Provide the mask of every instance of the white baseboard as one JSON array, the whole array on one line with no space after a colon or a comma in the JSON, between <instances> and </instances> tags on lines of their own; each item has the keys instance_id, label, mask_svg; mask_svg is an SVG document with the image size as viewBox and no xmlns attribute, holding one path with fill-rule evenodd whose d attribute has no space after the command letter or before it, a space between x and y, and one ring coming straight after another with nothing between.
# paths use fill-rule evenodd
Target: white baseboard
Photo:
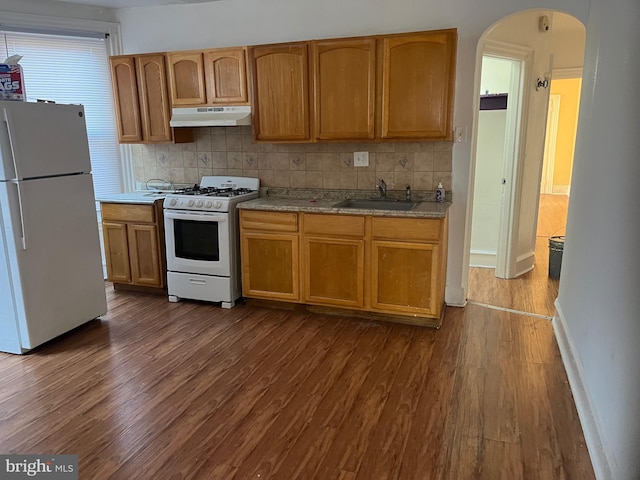
<instances>
[{"instance_id":1,"label":"white baseboard","mask_svg":"<svg viewBox=\"0 0 640 480\"><path fill-rule=\"evenodd\" d=\"M552 192L554 194L569 195L570 191L570 185L553 185Z\"/></svg>"},{"instance_id":2,"label":"white baseboard","mask_svg":"<svg viewBox=\"0 0 640 480\"><path fill-rule=\"evenodd\" d=\"M445 289L445 301L446 305L451 306L458 307L462 307L466 306L467 302L466 296L465 289L460 286L459 287L447 285Z\"/></svg>"},{"instance_id":3,"label":"white baseboard","mask_svg":"<svg viewBox=\"0 0 640 480\"><path fill-rule=\"evenodd\" d=\"M573 396L595 474L597 480L612 480L621 478L612 455L602 438L601 431L595 409L593 407L593 402L584 382L585 377L582 364L567 330L566 319L557 300L555 301L556 315L552 321L553 328Z\"/></svg>"},{"instance_id":4,"label":"white baseboard","mask_svg":"<svg viewBox=\"0 0 640 480\"><path fill-rule=\"evenodd\" d=\"M516 274L516 277L528 272L534 268L535 255L536 254L532 251L525 254L518 256L516 260L516 266L515 270Z\"/></svg>"},{"instance_id":5,"label":"white baseboard","mask_svg":"<svg viewBox=\"0 0 640 480\"><path fill-rule=\"evenodd\" d=\"M470 255L470 260L469 267L492 268L496 268L497 257L497 253L495 251L475 250L471 250Z\"/></svg>"}]
</instances>

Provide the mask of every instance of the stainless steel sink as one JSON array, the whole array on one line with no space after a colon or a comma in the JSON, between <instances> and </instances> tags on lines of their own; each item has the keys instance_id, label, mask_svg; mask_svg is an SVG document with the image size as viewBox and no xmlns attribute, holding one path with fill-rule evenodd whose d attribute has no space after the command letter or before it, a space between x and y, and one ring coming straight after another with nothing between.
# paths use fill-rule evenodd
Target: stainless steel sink
<instances>
[{"instance_id":1,"label":"stainless steel sink","mask_svg":"<svg viewBox=\"0 0 640 480\"><path fill-rule=\"evenodd\" d=\"M346 199L331 206L335 208L350 208L357 209L380 210L386 210L407 211L413 209L418 203L404 200L398 200L378 198L372 199Z\"/></svg>"}]
</instances>

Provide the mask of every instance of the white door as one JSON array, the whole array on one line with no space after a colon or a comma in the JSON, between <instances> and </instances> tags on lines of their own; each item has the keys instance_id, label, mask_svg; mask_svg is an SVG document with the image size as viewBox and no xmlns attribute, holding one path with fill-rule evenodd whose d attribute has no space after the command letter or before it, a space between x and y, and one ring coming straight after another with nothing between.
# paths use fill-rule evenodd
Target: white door
<instances>
[{"instance_id":1,"label":"white door","mask_svg":"<svg viewBox=\"0 0 640 480\"><path fill-rule=\"evenodd\" d=\"M40 103L16 102L0 102L0 141L2 145L1 155L4 168L0 168L0 179L25 179L60 175L79 172L90 172L91 168L84 112L82 105L63 105Z\"/></svg>"},{"instance_id":2,"label":"white door","mask_svg":"<svg viewBox=\"0 0 640 480\"><path fill-rule=\"evenodd\" d=\"M549 97L549 106L547 120L543 165L541 187L540 194L553 194L553 184L555 157L559 118L559 114L561 95L552 93Z\"/></svg>"},{"instance_id":3,"label":"white door","mask_svg":"<svg viewBox=\"0 0 640 480\"><path fill-rule=\"evenodd\" d=\"M0 186L0 201L7 244L7 255L23 348L30 349L102 314L107 311L92 179L91 175L85 174L23 181L18 183L4 182ZM11 216L12 222L6 220Z\"/></svg>"}]
</instances>

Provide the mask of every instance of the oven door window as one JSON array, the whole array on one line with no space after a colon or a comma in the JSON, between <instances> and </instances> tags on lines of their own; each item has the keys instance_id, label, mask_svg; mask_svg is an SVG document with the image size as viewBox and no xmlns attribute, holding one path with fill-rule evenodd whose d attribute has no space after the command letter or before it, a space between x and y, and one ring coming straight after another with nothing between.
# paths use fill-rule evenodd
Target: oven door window
<instances>
[{"instance_id":1,"label":"oven door window","mask_svg":"<svg viewBox=\"0 0 640 480\"><path fill-rule=\"evenodd\" d=\"M220 257L219 239L218 226L217 222L182 220L176 219L174 223L175 247L175 254L176 258L207 261L219 261Z\"/></svg>"}]
</instances>

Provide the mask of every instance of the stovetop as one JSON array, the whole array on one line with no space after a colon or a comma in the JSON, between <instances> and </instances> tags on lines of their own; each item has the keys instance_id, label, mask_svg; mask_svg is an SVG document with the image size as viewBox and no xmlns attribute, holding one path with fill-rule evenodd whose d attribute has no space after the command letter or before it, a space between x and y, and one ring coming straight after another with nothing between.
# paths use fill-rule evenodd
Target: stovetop
<instances>
[{"instance_id":1,"label":"stovetop","mask_svg":"<svg viewBox=\"0 0 640 480\"><path fill-rule=\"evenodd\" d=\"M189 187L180 189L166 196L163 204L165 209L178 210L190 210L220 212L227 212L234 208L235 203L259 197L259 179L246 177L203 176L200 183Z\"/></svg>"},{"instance_id":2,"label":"stovetop","mask_svg":"<svg viewBox=\"0 0 640 480\"><path fill-rule=\"evenodd\" d=\"M174 195L186 195L199 196L222 197L234 197L247 194L255 191L248 188L238 188L228 187L224 188L212 187L203 187L197 184L194 185L194 186L177 190L171 194Z\"/></svg>"}]
</instances>

